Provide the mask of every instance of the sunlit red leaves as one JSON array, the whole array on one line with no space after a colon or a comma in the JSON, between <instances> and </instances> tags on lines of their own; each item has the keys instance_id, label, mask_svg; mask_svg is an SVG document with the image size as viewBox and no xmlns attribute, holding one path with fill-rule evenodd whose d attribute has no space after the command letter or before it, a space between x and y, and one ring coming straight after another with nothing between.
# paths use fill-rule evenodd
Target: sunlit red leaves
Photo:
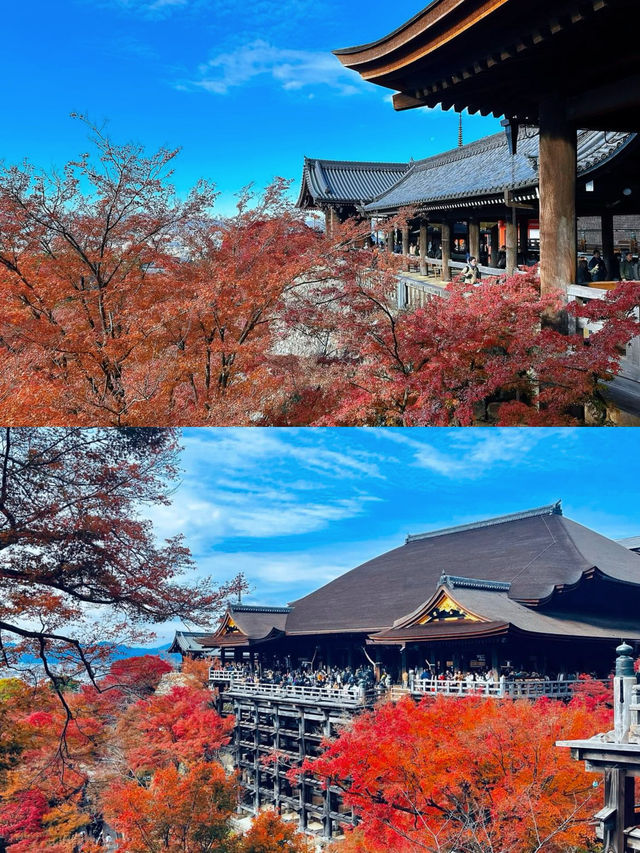
<instances>
[{"instance_id":1,"label":"sunlit red leaves","mask_svg":"<svg viewBox=\"0 0 640 853\"><path fill-rule=\"evenodd\" d=\"M172 853L183 853L233 850L232 846L227 847L230 831L228 820L235 806L236 798L235 786L226 776L221 766L217 763L197 762L182 772L172 765L156 771L148 786L133 782L115 783L105 799L106 815L124 836L118 848L123 853L148 853L160 849Z\"/></svg>"},{"instance_id":2,"label":"sunlit red leaves","mask_svg":"<svg viewBox=\"0 0 640 853\"><path fill-rule=\"evenodd\" d=\"M166 179L174 152L162 151L147 159L136 146L116 146L97 134L100 168L86 156L70 166L65 178L37 178L29 166L0 174L0 289L6 308L0 318L0 344L3 354L0 402L6 423L278 425L298 424L467 425L477 418L476 406L489 398L503 403L498 416L503 424L567 424L576 421L575 407L597 396L597 379L616 371L621 348L638 329L630 313L640 301L639 285L624 285L615 296L579 309L581 316L607 321L586 347L581 336L565 337L540 321L556 312L561 300L539 296L538 282L532 275L485 283L469 292L454 283L448 299L432 299L423 309L397 311L397 275L406 261L394 253L359 249L369 236L369 223L349 222L335 229L331 238L322 237L287 200L288 183L278 178L258 199L244 194L235 217L217 220L209 212L214 193L198 185L186 202L177 202ZM385 223L386 229L403 227L410 210ZM81 192L81 178L96 190L92 198Z\"/></svg>"},{"instance_id":3,"label":"sunlit red leaves","mask_svg":"<svg viewBox=\"0 0 640 853\"><path fill-rule=\"evenodd\" d=\"M228 743L233 726L233 718L221 718L211 706L212 696L211 691L201 688L176 686L164 694L156 693L148 699L135 703L123 717L118 730L118 735L127 754L128 766L136 773L152 772L155 768L188 764L201 759L214 760L222 746Z\"/></svg>"},{"instance_id":4,"label":"sunlit red leaves","mask_svg":"<svg viewBox=\"0 0 640 853\"><path fill-rule=\"evenodd\" d=\"M358 718L320 758L304 762L303 769L345 789L345 800L362 817L357 837L350 842L352 849L412 851L420 848L431 851L482 850L558 853L583 844L592 836L588 821L599 806L599 792L592 787L593 778L572 760L569 751L555 748L555 740L589 736L609 726L610 714L606 708L576 699L568 705L556 701L522 702L441 698L416 704L411 700L380 706L375 712Z\"/></svg>"},{"instance_id":5,"label":"sunlit red leaves","mask_svg":"<svg viewBox=\"0 0 640 853\"><path fill-rule=\"evenodd\" d=\"M292 825L284 823L274 810L266 809L257 816L242 840L241 853L278 853L283 850L287 853L311 853L315 845L303 835L297 832Z\"/></svg>"}]
</instances>

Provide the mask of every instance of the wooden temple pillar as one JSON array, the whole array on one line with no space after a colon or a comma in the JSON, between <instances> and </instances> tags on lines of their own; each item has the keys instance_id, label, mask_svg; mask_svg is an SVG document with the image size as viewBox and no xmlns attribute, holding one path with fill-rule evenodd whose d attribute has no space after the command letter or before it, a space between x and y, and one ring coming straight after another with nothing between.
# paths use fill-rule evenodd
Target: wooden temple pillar
<instances>
[{"instance_id":1,"label":"wooden temple pillar","mask_svg":"<svg viewBox=\"0 0 640 853\"><path fill-rule=\"evenodd\" d=\"M498 224L491 226L490 237L490 266L496 267L498 259L500 247L500 233L499 225Z\"/></svg>"},{"instance_id":2,"label":"wooden temple pillar","mask_svg":"<svg viewBox=\"0 0 640 853\"><path fill-rule=\"evenodd\" d=\"M519 253L523 263L527 263L528 251L529 229L529 220L527 216L523 216L519 219L518 228L519 233L518 237L519 249Z\"/></svg>"},{"instance_id":3,"label":"wooden temple pillar","mask_svg":"<svg viewBox=\"0 0 640 853\"><path fill-rule=\"evenodd\" d=\"M575 282L577 263L576 181L577 165L577 135L575 129L568 120L565 101L556 97L548 97L540 103L539 122L540 259L540 280L542 293L558 289L566 291L568 285Z\"/></svg>"},{"instance_id":4,"label":"wooden temple pillar","mask_svg":"<svg viewBox=\"0 0 640 853\"><path fill-rule=\"evenodd\" d=\"M393 228L388 231L386 239L387 249L388 253L393 253L395 246L395 229Z\"/></svg>"},{"instance_id":5,"label":"wooden temple pillar","mask_svg":"<svg viewBox=\"0 0 640 853\"><path fill-rule=\"evenodd\" d=\"M469 247L469 255L476 257L479 262L480 253L480 223L476 220L469 220L468 225Z\"/></svg>"},{"instance_id":6,"label":"wooden temple pillar","mask_svg":"<svg viewBox=\"0 0 640 853\"><path fill-rule=\"evenodd\" d=\"M336 226L339 220L336 212L335 207L331 206L325 210L325 228L326 234L329 238L333 238L336 230Z\"/></svg>"},{"instance_id":7,"label":"wooden temple pillar","mask_svg":"<svg viewBox=\"0 0 640 853\"><path fill-rule=\"evenodd\" d=\"M427 276L427 257L428 235L428 224L426 220L420 220L419 246L420 266L420 275Z\"/></svg>"},{"instance_id":8,"label":"wooden temple pillar","mask_svg":"<svg viewBox=\"0 0 640 853\"><path fill-rule=\"evenodd\" d=\"M517 235L517 226L512 217L506 221L506 262L505 271L508 275L512 275L517 266L517 244L518 240Z\"/></svg>"},{"instance_id":9,"label":"wooden temple pillar","mask_svg":"<svg viewBox=\"0 0 640 853\"><path fill-rule=\"evenodd\" d=\"M442 280L447 282L451 280L451 269L449 265L451 258L451 225L447 222L443 222L440 227L441 231L442 266Z\"/></svg>"},{"instance_id":10,"label":"wooden temple pillar","mask_svg":"<svg viewBox=\"0 0 640 853\"><path fill-rule=\"evenodd\" d=\"M408 268L409 249L410 235L410 230L408 225L402 226L402 253Z\"/></svg>"},{"instance_id":11,"label":"wooden temple pillar","mask_svg":"<svg viewBox=\"0 0 640 853\"><path fill-rule=\"evenodd\" d=\"M614 252L615 252L614 239L614 226L612 213L607 212L601 215L602 249L602 256L607 269L607 276L609 280L613 280L616 274Z\"/></svg>"}]
</instances>

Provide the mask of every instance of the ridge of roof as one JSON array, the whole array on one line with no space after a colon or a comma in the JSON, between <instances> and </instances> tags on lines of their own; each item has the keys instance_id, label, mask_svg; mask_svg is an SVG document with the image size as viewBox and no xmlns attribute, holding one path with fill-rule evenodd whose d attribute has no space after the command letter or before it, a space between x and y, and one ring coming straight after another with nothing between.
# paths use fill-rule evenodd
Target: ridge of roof
<instances>
[{"instance_id":1,"label":"ridge of roof","mask_svg":"<svg viewBox=\"0 0 640 853\"><path fill-rule=\"evenodd\" d=\"M439 165L444 165L451 162L456 162L479 153L492 150L498 147L506 147L506 138L504 132L500 132L476 140L458 147L452 148L434 155L414 161L415 170L419 171L421 167Z\"/></svg>"},{"instance_id":2,"label":"ridge of roof","mask_svg":"<svg viewBox=\"0 0 640 853\"><path fill-rule=\"evenodd\" d=\"M231 612L262 613L270 613L287 614L291 612L292 608L287 606L270 606L248 605L236 603L231 603L230 608Z\"/></svg>"},{"instance_id":3,"label":"ridge of roof","mask_svg":"<svg viewBox=\"0 0 640 853\"><path fill-rule=\"evenodd\" d=\"M408 535L406 539L406 544L416 541L462 532L479 529L534 517L540 517L554 515L562 515L562 508L561 499L555 503L537 508L466 524L420 534Z\"/></svg>"},{"instance_id":4,"label":"ridge of roof","mask_svg":"<svg viewBox=\"0 0 640 853\"><path fill-rule=\"evenodd\" d=\"M409 169L410 162L369 161L330 160L319 158L304 157L305 164L316 163L326 166L341 166L351 168L355 170L362 169L366 169L371 167L386 168L390 170Z\"/></svg>"},{"instance_id":5,"label":"ridge of roof","mask_svg":"<svg viewBox=\"0 0 640 853\"><path fill-rule=\"evenodd\" d=\"M505 592L509 592L511 585L509 582L504 582L481 579L447 575L443 574L440 579L440 584L447 587L452 590L459 588L473 589L486 591Z\"/></svg>"}]
</instances>

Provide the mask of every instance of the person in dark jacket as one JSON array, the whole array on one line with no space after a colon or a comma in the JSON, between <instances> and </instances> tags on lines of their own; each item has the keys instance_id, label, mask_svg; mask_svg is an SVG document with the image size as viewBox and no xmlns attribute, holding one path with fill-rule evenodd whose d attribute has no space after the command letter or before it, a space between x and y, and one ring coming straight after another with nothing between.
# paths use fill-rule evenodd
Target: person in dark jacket
<instances>
[{"instance_id":1,"label":"person in dark jacket","mask_svg":"<svg viewBox=\"0 0 640 853\"><path fill-rule=\"evenodd\" d=\"M593 282L601 282L607 280L607 269L605 264L598 249L594 249L593 256L589 262L588 267Z\"/></svg>"},{"instance_id":2,"label":"person in dark jacket","mask_svg":"<svg viewBox=\"0 0 640 853\"><path fill-rule=\"evenodd\" d=\"M581 258L578 262L577 273L577 284L582 285L592 282L592 278L589 270L587 261L585 258Z\"/></svg>"},{"instance_id":3,"label":"person in dark jacket","mask_svg":"<svg viewBox=\"0 0 640 853\"><path fill-rule=\"evenodd\" d=\"M634 281L638 280L638 271L636 263L634 261L632 252L627 252L620 264L620 279L623 281Z\"/></svg>"}]
</instances>

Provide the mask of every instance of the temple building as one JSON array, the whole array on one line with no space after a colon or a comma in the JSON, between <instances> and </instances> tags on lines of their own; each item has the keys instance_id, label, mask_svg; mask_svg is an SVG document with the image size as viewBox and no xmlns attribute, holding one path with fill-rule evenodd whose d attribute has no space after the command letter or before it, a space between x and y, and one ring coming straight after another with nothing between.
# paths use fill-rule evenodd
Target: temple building
<instances>
[{"instance_id":1,"label":"temple building","mask_svg":"<svg viewBox=\"0 0 640 853\"><path fill-rule=\"evenodd\" d=\"M323 211L326 217L328 234L337 222L354 216L379 221L410 207L417 212L401 236L402 253L408 255L411 242L416 248L415 258L421 272L425 272L429 256L440 255L443 280L451 279L450 260L466 260L467 249L485 266L497 268L501 245L506 247L505 269L513 270L519 264L537 261L539 253L539 215L539 135L536 128L519 128L517 153L511 155L506 134L500 133L406 165L313 160L305 159L298 207ZM600 247L603 231L595 222L603 211L611 211L611 233L606 260L608 270L615 269L614 250L630 248L640 230L640 206L640 140L637 134L583 130L577 133L576 214L585 224L577 229L582 236L598 234L599 242L584 243L584 249ZM615 221L627 216L626 229L619 228L616 241Z\"/></svg>"},{"instance_id":2,"label":"temple building","mask_svg":"<svg viewBox=\"0 0 640 853\"><path fill-rule=\"evenodd\" d=\"M336 222L343 222L350 218L361 215L364 205L389 190L405 175L409 168L409 164L395 163L359 163L305 158L300 192L297 203L298 208L321 211L325 216L325 226L327 235L332 233Z\"/></svg>"},{"instance_id":3,"label":"temple building","mask_svg":"<svg viewBox=\"0 0 640 853\"><path fill-rule=\"evenodd\" d=\"M378 677L385 671L400 683L407 672L428 669L433 676L449 671L494 670L497 675L523 671L553 678L587 671L606 677L619 639L640 644L640 554L565 517L560 503L444 530L409 536L404 544L367 562L286 607L230 606L216 632L197 641L206 650L220 649L223 660L269 667L274 665L323 667L375 665Z\"/></svg>"},{"instance_id":4,"label":"temple building","mask_svg":"<svg viewBox=\"0 0 640 853\"><path fill-rule=\"evenodd\" d=\"M621 638L640 648L640 555L632 549L637 540L615 542L565 517L558 503L456 527L409 536L404 544L357 567L286 607L268 607L231 603L215 631L206 636L188 637L188 655L194 642L207 655L219 655L210 670L210 683L218 710L236 719L229 753L241 783L240 811L255 814L268 805L306 831L336 839L357 819L344 804L341 791L305 774L296 784L287 776L290 768L322 751L322 743L377 701L407 695L479 695L530 699L542 696L567 700L578 672L607 677Z\"/></svg>"},{"instance_id":5,"label":"temple building","mask_svg":"<svg viewBox=\"0 0 640 853\"><path fill-rule=\"evenodd\" d=\"M520 128L536 128L539 136L537 159L540 231L540 276L542 290L565 288L576 280L576 225L577 157L579 129L612 133L633 133L640 130L640 82L635 41L623 35L639 21L637 0L544 0L528 5L524 16L521 0L433 0L421 12L389 34L372 43L334 51L339 60L371 83L394 91L393 102L396 110L438 106L503 118L510 153L515 156L521 143ZM612 209L601 209L604 256L612 253ZM515 244L515 228L508 235L508 242ZM627 186L625 197L633 196L634 187Z\"/></svg>"}]
</instances>

